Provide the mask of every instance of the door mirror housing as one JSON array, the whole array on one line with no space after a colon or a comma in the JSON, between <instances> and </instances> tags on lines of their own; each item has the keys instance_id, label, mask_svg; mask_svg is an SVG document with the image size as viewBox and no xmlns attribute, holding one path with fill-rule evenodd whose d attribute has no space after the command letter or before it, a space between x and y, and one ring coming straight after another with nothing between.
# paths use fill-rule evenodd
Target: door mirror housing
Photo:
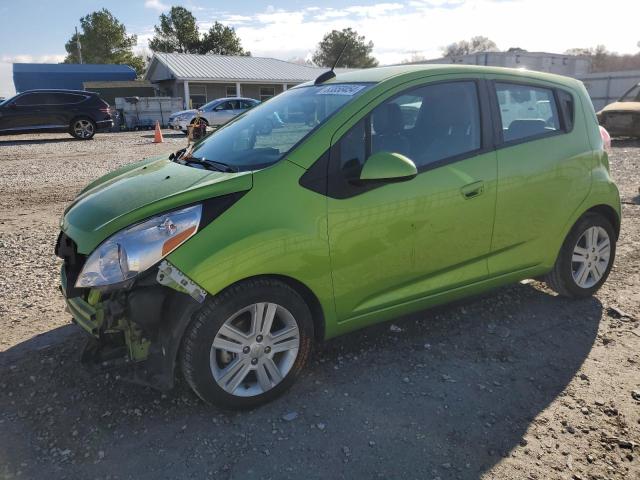
<instances>
[{"instance_id":1,"label":"door mirror housing","mask_svg":"<svg viewBox=\"0 0 640 480\"><path fill-rule=\"evenodd\" d=\"M384 151L380 151L370 156L366 161L361 171L359 179L361 182L376 181L398 181L409 180L415 177L418 172L414 162L402 154Z\"/></svg>"},{"instance_id":2,"label":"door mirror housing","mask_svg":"<svg viewBox=\"0 0 640 480\"><path fill-rule=\"evenodd\" d=\"M8 106L8 108L12 109L16 109L17 107L17 106L15 102L11 102Z\"/></svg>"}]
</instances>

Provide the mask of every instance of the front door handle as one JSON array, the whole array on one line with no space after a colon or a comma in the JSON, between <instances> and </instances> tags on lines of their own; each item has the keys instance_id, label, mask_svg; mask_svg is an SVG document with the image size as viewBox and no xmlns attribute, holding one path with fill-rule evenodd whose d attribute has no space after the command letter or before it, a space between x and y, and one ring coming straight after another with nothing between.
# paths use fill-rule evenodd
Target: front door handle
<instances>
[{"instance_id":1,"label":"front door handle","mask_svg":"<svg viewBox=\"0 0 640 480\"><path fill-rule=\"evenodd\" d=\"M465 199L471 199L480 196L484 191L484 181L478 181L464 186L460 189L462 194Z\"/></svg>"}]
</instances>

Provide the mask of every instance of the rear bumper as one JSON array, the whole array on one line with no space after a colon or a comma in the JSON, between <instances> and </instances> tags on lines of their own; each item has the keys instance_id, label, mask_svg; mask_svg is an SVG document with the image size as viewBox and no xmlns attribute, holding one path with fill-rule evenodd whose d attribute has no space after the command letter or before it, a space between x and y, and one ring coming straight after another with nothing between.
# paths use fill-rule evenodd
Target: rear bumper
<instances>
[{"instance_id":1,"label":"rear bumper","mask_svg":"<svg viewBox=\"0 0 640 480\"><path fill-rule=\"evenodd\" d=\"M107 120L96 121L96 126L99 131L103 130L107 130L113 128L115 122L111 119Z\"/></svg>"}]
</instances>

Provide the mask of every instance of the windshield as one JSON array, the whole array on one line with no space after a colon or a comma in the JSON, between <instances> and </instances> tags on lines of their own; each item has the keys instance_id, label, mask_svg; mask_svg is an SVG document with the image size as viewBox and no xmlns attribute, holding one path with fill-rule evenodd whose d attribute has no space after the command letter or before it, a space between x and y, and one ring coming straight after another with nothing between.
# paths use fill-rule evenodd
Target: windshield
<instances>
[{"instance_id":1,"label":"windshield","mask_svg":"<svg viewBox=\"0 0 640 480\"><path fill-rule=\"evenodd\" d=\"M263 168L277 162L314 129L337 111L369 88L371 84L331 84L293 88L255 107L228 125L216 132L194 147L191 156L197 159L218 162L229 166L236 171L254 170Z\"/></svg>"},{"instance_id":2,"label":"windshield","mask_svg":"<svg viewBox=\"0 0 640 480\"><path fill-rule=\"evenodd\" d=\"M620 101L625 102L640 102L640 84L638 84L630 90L624 95L623 96Z\"/></svg>"},{"instance_id":3,"label":"windshield","mask_svg":"<svg viewBox=\"0 0 640 480\"><path fill-rule=\"evenodd\" d=\"M219 99L215 99L199 107L199 110L209 110L211 109L216 105L223 102Z\"/></svg>"}]
</instances>

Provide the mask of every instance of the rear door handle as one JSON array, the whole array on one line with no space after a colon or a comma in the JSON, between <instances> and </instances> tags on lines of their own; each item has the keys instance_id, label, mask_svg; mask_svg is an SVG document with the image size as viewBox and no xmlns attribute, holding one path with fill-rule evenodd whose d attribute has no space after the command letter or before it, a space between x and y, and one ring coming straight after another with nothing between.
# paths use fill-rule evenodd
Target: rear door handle
<instances>
[{"instance_id":1,"label":"rear door handle","mask_svg":"<svg viewBox=\"0 0 640 480\"><path fill-rule=\"evenodd\" d=\"M476 197L480 195L484 192L484 181L478 181L464 186L460 189L462 194L465 199L471 199Z\"/></svg>"}]
</instances>

